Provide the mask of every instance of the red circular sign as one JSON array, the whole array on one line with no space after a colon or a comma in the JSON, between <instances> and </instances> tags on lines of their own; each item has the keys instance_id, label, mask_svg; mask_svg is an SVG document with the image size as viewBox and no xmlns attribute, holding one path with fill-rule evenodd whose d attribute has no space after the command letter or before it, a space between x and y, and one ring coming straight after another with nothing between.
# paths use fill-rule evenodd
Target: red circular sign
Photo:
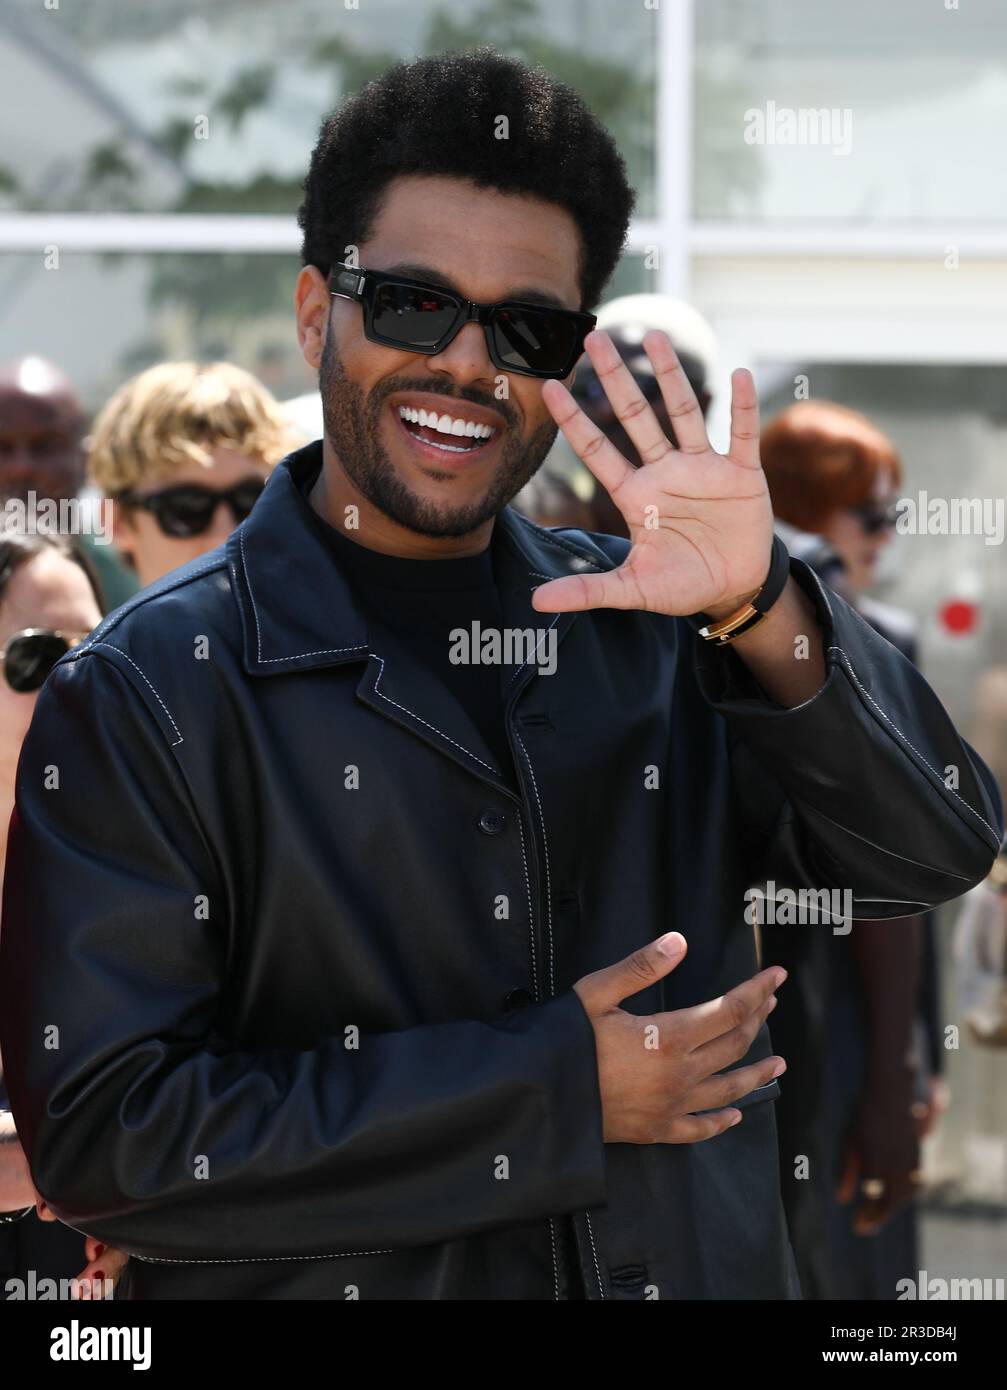
<instances>
[{"instance_id":1,"label":"red circular sign","mask_svg":"<svg viewBox=\"0 0 1007 1390\"><path fill-rule=\"evenodd\" d=\"M940 620L949 632L957 634L962 634L970 632L975 628L978 620L978 609L975 604L959 599L952 599L945 603L940 610L939 614Z\"/></svg>"}]
</instances>

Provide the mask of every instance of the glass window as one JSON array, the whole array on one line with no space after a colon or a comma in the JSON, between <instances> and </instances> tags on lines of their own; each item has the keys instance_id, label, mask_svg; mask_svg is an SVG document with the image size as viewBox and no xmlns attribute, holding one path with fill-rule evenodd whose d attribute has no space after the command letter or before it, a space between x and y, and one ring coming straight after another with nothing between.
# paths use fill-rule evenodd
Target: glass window
<instances>
[{"instance_id":1,"label":"glass window","mask_svg":"<svg viewBox=\"0 0 1007 1390\"><path fill-rule=\"evenodd\" d=\"M45 269L41 254L0 254L0 341L3 359L34 353L53 360L74 380L88 408L97 408L124 379L161 360L229 359L257 374L281 399L314 389L315 376L304 364L296 339L293 310L293 288L300 262L295 255L161 254L63 254L57 268Z\"/></svg>"},{"instance_id":2,"label":"glass window","mask_svg":"<svg viewBox=\"0 0 1007 1390\"><path fill-rule=\"evenodd\" d=\"M1003 172L1003 132L1007 125L1007 7L1002 0L962 0L958 8L915 0L766 0L696 0L695 11L694 213L700 219L770 222L802 221L897 222L1001 222L1007 219L1007 186Z\"/></svg>"},{"instance_id":3,"label":"glass window","mask_svg":"<svg viewBox=\"0 0 1007 1390\"><path fill-rule=\"evenodd\" d=\"M655 11L618 0L462 0L367 0L354 10L328 0L230 0L98 0L46 10L40 0L5 0L0 37L0 124L6 135L0 158L0 210L294 212L320 120L340 99L402 57L487 44L544 67L579 90L618 141L640 197L639 216L653 215Z\"/></svg>"}]
</instances>

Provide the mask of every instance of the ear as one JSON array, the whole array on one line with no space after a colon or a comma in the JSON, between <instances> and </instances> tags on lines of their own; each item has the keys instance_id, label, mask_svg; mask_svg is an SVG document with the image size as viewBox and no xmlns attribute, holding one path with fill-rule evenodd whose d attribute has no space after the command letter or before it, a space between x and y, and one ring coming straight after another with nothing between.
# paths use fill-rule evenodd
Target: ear
<instances>
[{"instance_id":1,"label":"ear","mask_svg":"<svg viewBox=\"0 0 1007 1390\"><path fill-rule=\"evenodd\" d=\"M109 499L111 508L111 528L112 542L124 559L131 561L130 549L135 540L136 532L129 510L114 499Z\"/></svg>"},{"instance_id":2,"label":"ear","mask_svg":"<svg viewBox=\"0 0 1007 1390\"><path fill-rule=\"evenodd\" d=\"M299 344L306 364L316 369L320 366L330 313L331 297L325 277L317 267L307 264L299 273L295 288L294 300Z\"/></svg>"}]
</instances>

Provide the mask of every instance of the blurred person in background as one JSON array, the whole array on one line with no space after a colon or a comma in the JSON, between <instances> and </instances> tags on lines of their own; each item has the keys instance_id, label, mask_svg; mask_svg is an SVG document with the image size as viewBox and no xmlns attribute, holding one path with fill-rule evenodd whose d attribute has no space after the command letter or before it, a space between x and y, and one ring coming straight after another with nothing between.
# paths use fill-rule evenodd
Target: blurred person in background
<instances>
[{"instance_id":1,"label":"blurred person in background","mask_svg":"<svg viewBox=\"0 0 1007 1390\"><path fill-rule=\"evenodd\" d=\"M894 1299L897 1280L917 1272L915 1185L918 1180L919 1143L948 1101L941 1079L943 1057L934 920L931 913L878 921L855 920L847 936L828 927L763 926L764 947L791 971L792 990L782 996L771 1026L775 1044L791 1059L790 1076L778 1106L781 1165L788 1219L806 1298ZM837 556L843 568L842 593L878 632L916 663L918 642L912 615L868 596L882 549L891 539L902 469L894 444L862 414L828 402L801 401L781 412L762 432L762 457L778 527L791 547L794 529L805 537L804 557L828 584L840 588L828 567ZM806 1175L799 1166L802 1154L810 1161Z\"/></svg>"},{"instance_id":2,"label":"blurred person in background","mask_svg":"<svg viewBox=\"0 0 1007 1390\"><path fill-rule=\"evenodd\" d=\"M104 605L100 585L92 565L66 537L43 529L32 534L13 526L5 521L0 534L0 849L0 878L5 864L8 829L15 798L15 776L21 747L43 681L59 656L80 642L100 620ZM104 1247L59 1222L34 1189L9 1107L0 1061L0 1298L10 1278L25 1280L32 1269L38 1279L115 1277L127 1257ZM49 478L33 475L47 489L73 485L72 477L62 478L56 462ZM44 451L55 460L56 449Z\"/></svg>"},{"instance_id":3,"label":"blurred person in background","mask_svg":"<svg viewBox=\"0 0 1007 1390\"><path fill-rule=\"evenodd\" d=\"M599 310L598 327L607 331L671 442L678 445L652 364L642 344L646 332L657 330L666 332L706 419L712 399L711 384L716 362L716 346L713 331L706 319L692 305L664 294L636 294L612 300ZM611 443L636 467L640 466L639 454L616 415L589 361L584 359L571 391L586 414L602 429ZM625 520L602 484L596 481L592 502L595 518L595 529L607 534L628 536Z\"/></svg>"},{"instance_id":4,"label":"blurred person in background","mask_svg":"<svg viewBox=\"0 0 1007 1390\"><path fill-rule=\"evenodd\" d=\"M712 398L709 387L715 364L715 340L711 326L693 305L663 294L637 294L614 299L598 310L598 327L606 331L671 441L675 439L653 366L643 346L643 336L650 330L666 331L706 418ZM601 482L593 477L561 437L538 473L514 500L513 506L542 526L579 528L628 538L627 523ZM578 364L571 392L578 405L634 467L640 467L640 457L613 409L591 361L585 353Z\"/></svg>"},{"instance_id":5,"label":"blurred person in background","mask_svg":"<svg viewBox=\"0 0 1007 1390\"><path fill-rule=\"evenodd\" d=\"M569 480L558 471L551 471L547 462L522 490L520 496L512 505L541 527L570 527L590 531L599 529L591 502L579 496Z\"/></svg>"},{"instance_id":6,"label":"blurred person in background","mask_svg":"<svg viewBox=\"0 0 1007 1390\"><path fill-rule=\"evenodd\" d=\"M230 363L175 362L153 366L119 388L95 420L88 465L90 478L113 503L113 536L143 587L221 544L252 509L274 464L301 441L273 395L253 375Z\"/></svg>"},{"instance_id":7,"label":"blurred person in background","mask_svg":"<svg viewBox=\"0 0 1007 1390\"><path fill-rule=\"evenodd\" d=\"M28 501L30 495L59 502L77 498L85 480L86 416L73 384L55 365L37 356L24 356L0 367L0 496ZM136 591L137 583L111 545L98 542L93 535L83 533L77 537L78 547L86 554L96 570L108 607L117 607Z\"/></svg>"}]
</instances>

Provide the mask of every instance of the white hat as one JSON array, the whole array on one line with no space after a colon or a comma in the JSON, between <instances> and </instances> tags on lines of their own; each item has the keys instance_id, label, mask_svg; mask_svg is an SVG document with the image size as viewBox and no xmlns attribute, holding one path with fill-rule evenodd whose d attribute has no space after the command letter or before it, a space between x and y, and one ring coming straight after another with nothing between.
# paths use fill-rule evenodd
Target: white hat
<instances>
[{"instance_id":1,"label":"white hat","mask_svg":"<svg viewBox=\"0 0 1007 1390\"><path fill-rule=\"evenodd\" d=\"M638 335L640 340L647 331L660 330L667 333L676 352L690 355L702 365L707 383L713 378L716 367L716 339L712 328L704 316L690 304L668 295L649 293L642 293L621 297L605 303L597 313L598 328L606 330L617 329L630 338Z\"/></svg>"}]
</instances>

